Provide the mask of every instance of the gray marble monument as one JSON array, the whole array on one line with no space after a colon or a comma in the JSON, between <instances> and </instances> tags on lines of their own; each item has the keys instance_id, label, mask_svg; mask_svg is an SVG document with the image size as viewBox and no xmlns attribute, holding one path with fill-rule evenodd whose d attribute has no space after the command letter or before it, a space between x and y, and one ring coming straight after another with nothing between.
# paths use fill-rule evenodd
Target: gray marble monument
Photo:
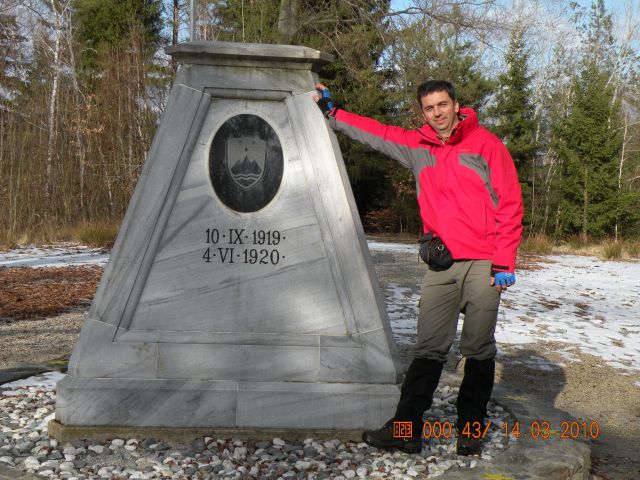
<instances>
[{"instance_id":1,"label":"gray marble monument","mask_svg":"<svg viewBox=\"0 0 640 480\"><path fill-rule=\"evenodd\" d=\"M401 372L384 307L336 138L312 99L317 68L332 59L328 55L304 47L206 42L190 42L167 49L181 65L172 92L112 253L70 363L68 376L58 384L56 420L64 426L200 427L314 429L353 429L378 427L394 414Z\"/></svg>"}]
</instances>

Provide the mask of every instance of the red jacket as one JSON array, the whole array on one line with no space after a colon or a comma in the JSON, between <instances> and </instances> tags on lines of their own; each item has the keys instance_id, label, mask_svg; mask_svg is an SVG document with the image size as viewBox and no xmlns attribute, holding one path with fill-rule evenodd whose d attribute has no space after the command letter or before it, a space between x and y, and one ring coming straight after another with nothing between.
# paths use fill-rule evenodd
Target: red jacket
<instances>
[{"instance_id":1,"label":"red jacket","mask_svg":"<svg viewBox=\"0 0 640 480\"><path fill-rule=\"evenodd\" d=\"M418 201L425 232L431 231L442 239L451 252L454 259L479 259L492 261L494 270L514 272L516 251L521 239L523 208L521 191L514 163L507 149L498 138L479 125L474 110L462 107L459 114L462 118L444 145L427 123L417 131L382 124L374 120L338 109L329 117L330 127L392 158L413 171L416 181Z\"/></svg>"}]
</instances>

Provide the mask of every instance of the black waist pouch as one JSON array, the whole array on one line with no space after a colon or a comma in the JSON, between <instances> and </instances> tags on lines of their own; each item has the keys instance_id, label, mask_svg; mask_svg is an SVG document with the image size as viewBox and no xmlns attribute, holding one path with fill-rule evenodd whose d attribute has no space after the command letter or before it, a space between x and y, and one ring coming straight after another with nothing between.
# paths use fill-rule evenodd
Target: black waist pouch
<instances>
[{"instance_id":1,"label":"black waist pouch","mask_svg":"<svg viewBox=\"0 0 640 480\"><path fill-rule=\"evenodd\" d=\"M434 237L432 232L428 232L421 237L420 244L419 254L422 260L435 270L446 270L453 265L453 259L449 250L439 237Z\"/></svg>"}]
</instances>

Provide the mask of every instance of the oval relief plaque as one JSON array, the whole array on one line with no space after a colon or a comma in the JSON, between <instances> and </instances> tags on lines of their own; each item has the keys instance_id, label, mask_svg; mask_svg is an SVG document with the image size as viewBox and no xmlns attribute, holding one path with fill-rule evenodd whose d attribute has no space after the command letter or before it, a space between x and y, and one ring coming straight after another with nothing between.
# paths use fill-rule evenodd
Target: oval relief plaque
<instances>
[{"instance_id":1,"label":"oval relief plaque","mask_svg":"<svg viewBox=\"0 0 640 480\"><path fill-rule=\"evenodd\" d=\"M259 116L248 114L242 114L230 118L221 126L214 136L210 151L209 168L211 181L216 194L225 205L238 212L254 212L263 208L273 199L279 189L283 173L283 155L279 138L271 126Z\"/></svg>"}]
</instances>

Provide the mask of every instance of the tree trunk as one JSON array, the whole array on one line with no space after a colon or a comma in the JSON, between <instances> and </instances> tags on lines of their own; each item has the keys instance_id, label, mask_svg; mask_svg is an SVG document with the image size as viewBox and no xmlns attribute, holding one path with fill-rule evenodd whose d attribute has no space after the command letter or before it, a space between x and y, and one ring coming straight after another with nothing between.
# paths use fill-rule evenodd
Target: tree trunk
<instances>
[{"instance_id":1,"label":"tree trunk","mask_svg":"<svg viewBox=\"0 0 640 480\"><path fill-rule=\"evenodd\" d=\"M621 182L624 163L625 161L625 157L628 132L628 114L625 113L624 118L623 138L622 145L619 167L618 174L618 199L620 198L622 181ZM618 214L619 210L619 204L615 206L617 208L615 224L615 241L618 242L618 228L619 218Z\"/></svg>"},{"instance_id":2,"label":"tree trunk","mask_svg":"<svg viewBox=\"0 0 640 480\"><path fill-rule=\"evenodd\" d=\"M298 18L300 7L300 0L281 0L280 5L278 23L278 30L280 43L284 44L288 44L292 43L294 35L296 34L299 27L299 18Z\"/></svg>"},{"instance_id":3,"label":"tree trunk","mask_svg":"<svg viewBox=\"0 0 640 480\"><path fill-rule=\"evenodd\" d=\"M172 36L172 45L176 45L178 43L179 21L179 0L173 0L173 13ZM172 71L176 72L177 68L177 63L172 56L171 63Z\"/></svg>"},{"instance_id":4,"label":"tree trunk","mask_svg":"<svg viewBox=\"0 0 640 480\"><path fill-rule=\"evenodd\" d=\"M59 79L59 75L61 67L60 62L60 49L62 30L62 26L61 13L57 11L55 1L50 0L50 6L55 18L55 38L53 50L53 79L49 102L48 123L48 142L46 158L45 200L45 205L49 206L52 193L52 181L51 177L53 171L52 167L56 136L56 116Z\"/></svg>"}]
</instances>

